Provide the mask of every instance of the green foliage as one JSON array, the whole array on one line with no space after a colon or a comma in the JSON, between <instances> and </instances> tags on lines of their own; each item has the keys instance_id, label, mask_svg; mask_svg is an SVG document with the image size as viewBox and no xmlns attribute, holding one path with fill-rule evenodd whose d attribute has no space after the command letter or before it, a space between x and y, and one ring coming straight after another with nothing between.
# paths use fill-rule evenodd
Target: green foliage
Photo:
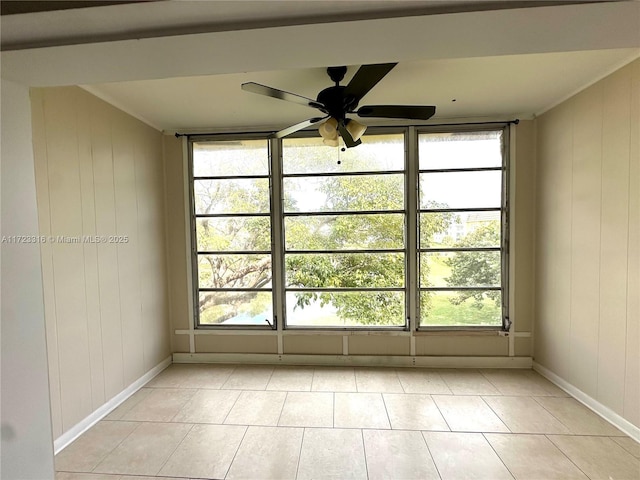
<instances>
[{"instance_id":1,"label":"green foliage","mask_svg":"<svg viewBox=\"0 0 640 480\"><path fill-rule=\"evenodd\" d=\"M450 286L491 286L500 285L501 266L500 261L500 255L493 255L486 252L476 252L472 251L459 255L455 255L445 260L446 265L451 266L451 274L446 280ZM494 220L476 228L453 246L462 248L477 247L500 247L500 221ZM451 304L459 305L471 298L474 299L474 307L481 310L486 304L484 300L488 298L493 300L496 306L500 306L501 292L495 291L462 291L450 299Z\"/></svg>"}]
</instances>

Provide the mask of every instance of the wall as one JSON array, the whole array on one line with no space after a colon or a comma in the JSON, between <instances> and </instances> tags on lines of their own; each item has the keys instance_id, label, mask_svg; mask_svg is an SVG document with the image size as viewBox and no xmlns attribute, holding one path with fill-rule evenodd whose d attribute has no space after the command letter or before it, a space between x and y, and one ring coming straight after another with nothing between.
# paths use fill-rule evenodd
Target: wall
<instances>
[{"instance_id":1,"label":"wall","mask_svg":"<svg viewBox=\"0 0 640 480\"><path fill-rule=\"evenodd\" d=\"M40 234L49 239L41 247L53 435L58 437L141 377L171 354L168 321L162 149L161 134L77 87L32 89L32 107L36 184Z\"/></svg>"},{"instance_id":2,"label":"wall","mask_svg":"<svg viewBox=\"0 0 640 480\"><path fill-rule=\"evenodd\" d=\"M45 479L54 477L51 421L47 372L42 278L40 266L40 252L37 243L11 243L2 241L1 254L1 416L1 437L0 478ZM1 89L2 125L1 148L1 236L38 236L38 224L34 175L31 122L28 87L2 79Z\"/></svg>"},{"instance_id":3,"label":"wall","mask_svg":"<svg viewBox=\"0 0 640 480\"><path fill-rule=\"evenodd\" d=\"M537 118L537 185L535 361L550 371L636 426L640 426L640 315L639 310L640 286L639 191L640 123L640 60L636 60Z\"/></svg>"},{"instance_id":4,"label":"wall","mask_svg":"<svg viewBox=\"0 0 640 480\"><path fill-rule=\"evenodd\" d=\"M533 266L534 190L532 181L535 162L535 129L532 121L524 121L512 130L512 166L511 170L512 216L511 232L513 253L510 259L513 291L510 296L510 316L514 323L512 338L500 336L495 332L442 334L412 333L328 332L264 331L259 334L243 331L226 330L222 332L193 330L193 317L189 310L191 290L185 287L189 280L187 236L183 233L188 226L188 211L185 206L188 193L184 191L187 184L182 141L170 136L164 136L167 202L170 278L172 344L174 353L241 354L245 353L262 354L320 355L350 357L359 355L416 357L443 356L519 357L526 358L532 356L531 333L533 321Z\"/></svg>"}]
</instances>

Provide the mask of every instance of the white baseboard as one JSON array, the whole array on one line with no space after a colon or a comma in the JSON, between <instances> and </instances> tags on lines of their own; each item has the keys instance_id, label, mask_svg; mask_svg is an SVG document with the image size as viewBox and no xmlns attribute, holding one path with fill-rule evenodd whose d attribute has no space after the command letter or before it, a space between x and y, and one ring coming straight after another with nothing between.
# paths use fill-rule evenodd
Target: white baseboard
<instances>
[{"instance_id":1,"label":"white baseboard","mask_svg":"<svg viewBox=\"0 0 640 480\"><path fill-rule=\"evenodd\" d=\"M375 366L408 367L466 368L532 368L532 357L486 357L478 356L474 357L434 356L377 356L355 355L325 355L267 354L221 353L173 353L173 363L222 363L255 364L310 365L341 366Z\"/></svg>"},{"instance_id":2,"label":"white baseboard","mask_svg":"<svg viewBox=\"0 0 640 480\"><path fill-rule=\"evenodd\" d=\"M57 454L82 434L107 415L173 362L171 356L169 356L125 389L61 435L54 441L54 453Z\"/></svg>"},{"instance_id":3,"label":"white baseboard","mask_svg":"<svg viewBox=\"0 0 640 480\"><path fill-rule=\"evenodd\" d=\"M568 393L591 410L638 442L640 442L640 428L636 426L606 406L585 393L545 367L536 362L533 362L533 369L549 380L560 388Z\"/></svg>"}]
</instances>

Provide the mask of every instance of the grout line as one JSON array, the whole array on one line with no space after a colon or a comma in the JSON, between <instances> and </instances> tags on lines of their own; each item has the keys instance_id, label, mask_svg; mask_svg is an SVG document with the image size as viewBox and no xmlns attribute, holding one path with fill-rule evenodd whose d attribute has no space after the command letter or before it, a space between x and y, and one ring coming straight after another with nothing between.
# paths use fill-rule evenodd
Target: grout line
<instances>
[{"instance_id":1,"label":"grout line","mask_svg":"<svg viewBox=\"0 0 640 480\"><path fill-rule=\"evenodd\" d=\"M222 424L226 424L227 419L231 412L235 407L240 397L244 391L240 390L242 391L239 391L238 395L233 403L233 404L227 413L222 421Z\"/></svg>"},{"instance_id":2,"label":"grout line","mask_svg":"<svg viewBox=\"0 0 640 480\"><path fill-rule=\"evenodd\" d=\"M369 475L367 458L366 453L366 445L364 439L364 430L360 429L362 443L363 449L364 460L366 477L369 479Z\"/></svg>"},{"instance_id":3,"label":"grout line","mask_svg":"<svg viewBox=\"0 0 640 480\"><path fill-rule=\"evenodd\" d=\"M245 426L245 430L243 434L242 438L239 442L233 457L223 477L224 478L226 478L233 464L242 444L245 438L249 428L249 426Z\"/></svg>"},{"instance_id":4,"label":"grout line","mask_svg":"<svg viewBox=\"0 0 640 480\"><path fill-rule=\"evenodd\" d=\"M422 437L424 443L427 449L429 455L438 475L438 479L443 479L439 469L434 457L431 451L425 436L425 431L419 430L421 431L419 431Z\"/></svg>"},{"instance_id":5,"label":"grout line","mask_svg":"<svg viewBox=\"0 0 640 480\"><path fill-rule=\"evenodd\" d=\"M451 432L454 430L452 430L450 425L445 416L442 412L440 408L434 398L433 399L434 395L430 394L428 396L430 397L433 403L441 416L445 422L446 425L449 431Z\"/></svg>"},{"instance_id":6,"label":"grout line","mask_svg":"<svg viewBox=\"0 0 640 480\"><path fill-rule=\"evenodd\" d=\"M495 449L487 437L485 432L481 432L481 434L485 440L485 441L490 447L500 461L506 469L514 479L516 478L515 474L511 471L497 451Z\"/></svg>"},{"instance_id":7,"label":"grout line","mask_svg":"<svg viewBox=\"0 0 640 480\"><path fill-rule=\"evenodd\" d=\"M381 397L383 402L383 406L385 410L386 416L389 423L389 429L392 430L393 430L392 422L391 422L390 418L383 393L379 393L379 394Z\"/></svg>"},{"instance_id":8,"label":"grout line","mask_svg":"<svg viewBox=\"0 0 640 480\"><path fill-rule=\"evenodd\" d=\"M548 434L544 434L544 435L554 448L560 452L563 456L581 472L585 475L585 478L590 478L566 453L557 445L551 440L550 436L555 436ZM554 435L556 436L562 436L564 435Z\"/></svg>"},{"instance_id":9,"label":"grout line","mask_svg":"<svg viewBox=\"0 0 640 480\"><path fill-rule=\"evenodd\" d=\"M141 427L143 422L132 422L135 423L139 423L125 436L108 452L103 456L101 458L91 470L92 471L88 473L94 472L97 467L114 451L128 438L137 430ZM121 420L113 420L116 421L123 421Z\"/></svg>"},{"instance_id":10,"label":"grout line","mask_svg":"<svg viewBox=\"0 0 640 480\"><path fill-rule=\"evenodd\" d=\"M477 395L481 400L507 429L508 432L501 432L504 433L515 433L517 432L513 432L499 414L499 413L495 411L487 401L481 395ZM499 432L487 432L490 433L501 433ZM502 395L503 397L507 397L506 395Z\"/></svg>"},{"instance_id":11,"label":"grout line","mask_svg":"<svg viewBox=\"0 0 640 480\"><path fill-rule=\"evenodd\" d=\"M536 397L532 396L533 400L545 411L555 419L562 425L567 429L569 435L579 435L576 433L574 433L572 429L567 425L557 416L552 412L545 407ZM571 397L543 397L546 398L573 398Z\"/></svg>"},{"instance_id":12,"label":"grout line","mask_svg":"<svg viewBox=\"0 0 640 480\"><path fill-rule=\"evenodd\" d=\"M302 438L301 439L300 446L296 468L296 474L295 478L297 479L297 478L299 474L299 470L302 456L302 452L303 448L305 434L307 429L308 428L304 427L303 430Z\"/></svg>"},{"instance_id":13,"label":"grout line","mask_svg":"<svg viewBox=\"0 0 640 480\"><path fill-rule=\"evenodd\" d=\"M164 467L169 460L175 453L182 444L186 438L191 432L194 428L196 424L191 424L191 428L187 431L180 441L173 450L167 457L158 470L155 474L157 476ZM155 422L158 423L171 423L169 422Z\"/></svg>"},{"instance_id":14,"label":"grout line","mask_svg":"<svg viewBox=\"0 0 640 480\"><path fill-rule=\"evenodd\" d=\"M280 419L281 419L285 404L288 397L288 394L291 392L285 392L285 397L282 403L278 417L275 425L276 427L279 426Z\"/></svg>"}]
</instances>

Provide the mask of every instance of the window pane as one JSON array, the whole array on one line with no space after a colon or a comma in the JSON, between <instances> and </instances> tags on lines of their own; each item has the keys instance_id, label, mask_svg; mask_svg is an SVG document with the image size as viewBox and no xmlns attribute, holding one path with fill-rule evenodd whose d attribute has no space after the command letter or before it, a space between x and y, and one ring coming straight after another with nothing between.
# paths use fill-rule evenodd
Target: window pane
<instances>
[{"instance_id":1,"label":"window pane","mask_svg":"<svg viewBox=\"0 0 640 480\"><path fill-rule=\"evenodd\" d=\"M267 140L240 140L234 141L199 142L193 144L193 177L204 176L233 176L268 175L268 147Z\"/></svg>"},{"instance_id":2,"label":"window pane","mask_svg":"<svg viewBox=\"0 0 640 480\"><path fill-rule=\"evenodd\" d=\"M262 213L268 213L270 208L269 195L269 179L237 179L215 180L194 180L194 190L196 214Z\"/></svg>"},{"instance_id":3,"label":"window pane","mask_svg":"<svg viewBox=\"0 0 640 480\"><path fill-rule=\"evenodd\" d=\"M489 132L466 132L423 134L419 134L419 166L420 170L433 169L440 169L498 167L502 166L501 143L502 131L491 131Z\"/></svg>"},{"instance_id":4,"label":"window pane","mask_svg":"<svg viewBox=\"0 0 640 480\"><path fill-rule=\"evenodd\" d=\"M197 251L244 251L271 250L270 225L270 217L263 216L261 217L246 217L196 218Z\"/></svg>"},{"instance_id":5,"label":"window pane","mask_svg":"<svg viewBox=\"0 0 640 480\"><path fill-rule=\"evenodd\" d=\"M286 300L287 326L309 326L328 327L405 326L405 307L404 292L287 292Z\"/></svg>"},{"instance_id":6,"label":"window pane","mask_svg":"<svg viewBox=\"0 0 640 480\"><path fill-rule=\"evenodd\" d=\"M283 174L317 173L367 171L400 171L404 169L404 139L402 134L393 134L391 135L365 135L362 139L363 143L356 148L347 149L344 153L338 148L331 148L323 144L323 139L319 137L305 138L288 138L283 140Z\"/></svg>"},{"instance_id":7,"label":"window pane","mask_svg":"<svg viewBox=\"0 0 640 480\"><path fill-rule=\"evenodd\" d=\"M420 287L457 287L500 286L501 270L500 251L473 251L471 252L441 252L421 253L420 274Z\"/></svg>"},{"instance_id":8,"label":"window pane","mask_svg":"<svg viewBox=\"0 0 640 480\"><path fill-rule=\"evenodd\" d=\"M287 287L299 287L312 288L316 287L329 288L383 288L404 287L405 268L404 255L400 253L361 253L359 254L307 254L289 255L285 256Z\"/></svg>"},{"instance_id":9,"label":"window pane","mask_svg":"<svg viewBox=\"0 0 640 480\"><path fill-rule=\"evenodd\" d=\"M420 326L501 326L501 292L497 290L491 291L456 291L420 292Z\"/></svg>"},{"instance_id":10,"label":"window pane","mask_svg":"<svg viewBox=\"0 0 640 480\"><path fill-rule=\"evenodd\" d=\"M326 250L399 249L404 248L404 214L362 214L360 215L311 216L285 217L285 245L287 250Z\"/></svg>"},{"instance_id":11,"label":"window pane","mask_svg":"<svg viewBox=\"0 0 640 480\"><path fill-rule=\"evenodd\" d=\"M271 288L272 271L270 255L252 255L198 255L199 288Z\"/></svg>"},{"instance_id":12,"label":"window pane","mask_svg":"<svg viewBox=\"0 0 640 480\"><path fill-rule=\"evenodd\" d=\"M372 175L321 177L303 178L305 177L284 178L283 185L286 212L321 212L344 211L385 210L402 210L404 206L404 174L395 175Z\"/></svg>"},{"instance_id":13,"label":"window pane","mask_svg":"<svg viewBox=\"0 0 640 480\"><path fill-rule=\"evenodd\" d=\"M420 208L424 209L439 208L499 208L501 204L501 193L502 171L481 171L477 172L420 173Z\"/></svg>"},{"instance_id":14,"label":"window pane","mask_svg":"<svg viewBox=\"0 0 640 480\"><path fill-rule=\"evenodd\" d=\"M482 211L480 212L449 212L441 213L437 212L420 214L420 248L467 247L475 248L486 247L500 247L500 211Z\"/></svg>"},{"instance_id":15,"label":"window pane","mask_svg":"<svg viewBox=\"0 0 640 480\"><path fill-rule=\"evenodd\" d=\"M199 292L199 324L204 325L258 325L263 326L267 325L266 318L273 324L272 297L271 292L225 291L221 292Z\"/></svg>"}]
</instances>

